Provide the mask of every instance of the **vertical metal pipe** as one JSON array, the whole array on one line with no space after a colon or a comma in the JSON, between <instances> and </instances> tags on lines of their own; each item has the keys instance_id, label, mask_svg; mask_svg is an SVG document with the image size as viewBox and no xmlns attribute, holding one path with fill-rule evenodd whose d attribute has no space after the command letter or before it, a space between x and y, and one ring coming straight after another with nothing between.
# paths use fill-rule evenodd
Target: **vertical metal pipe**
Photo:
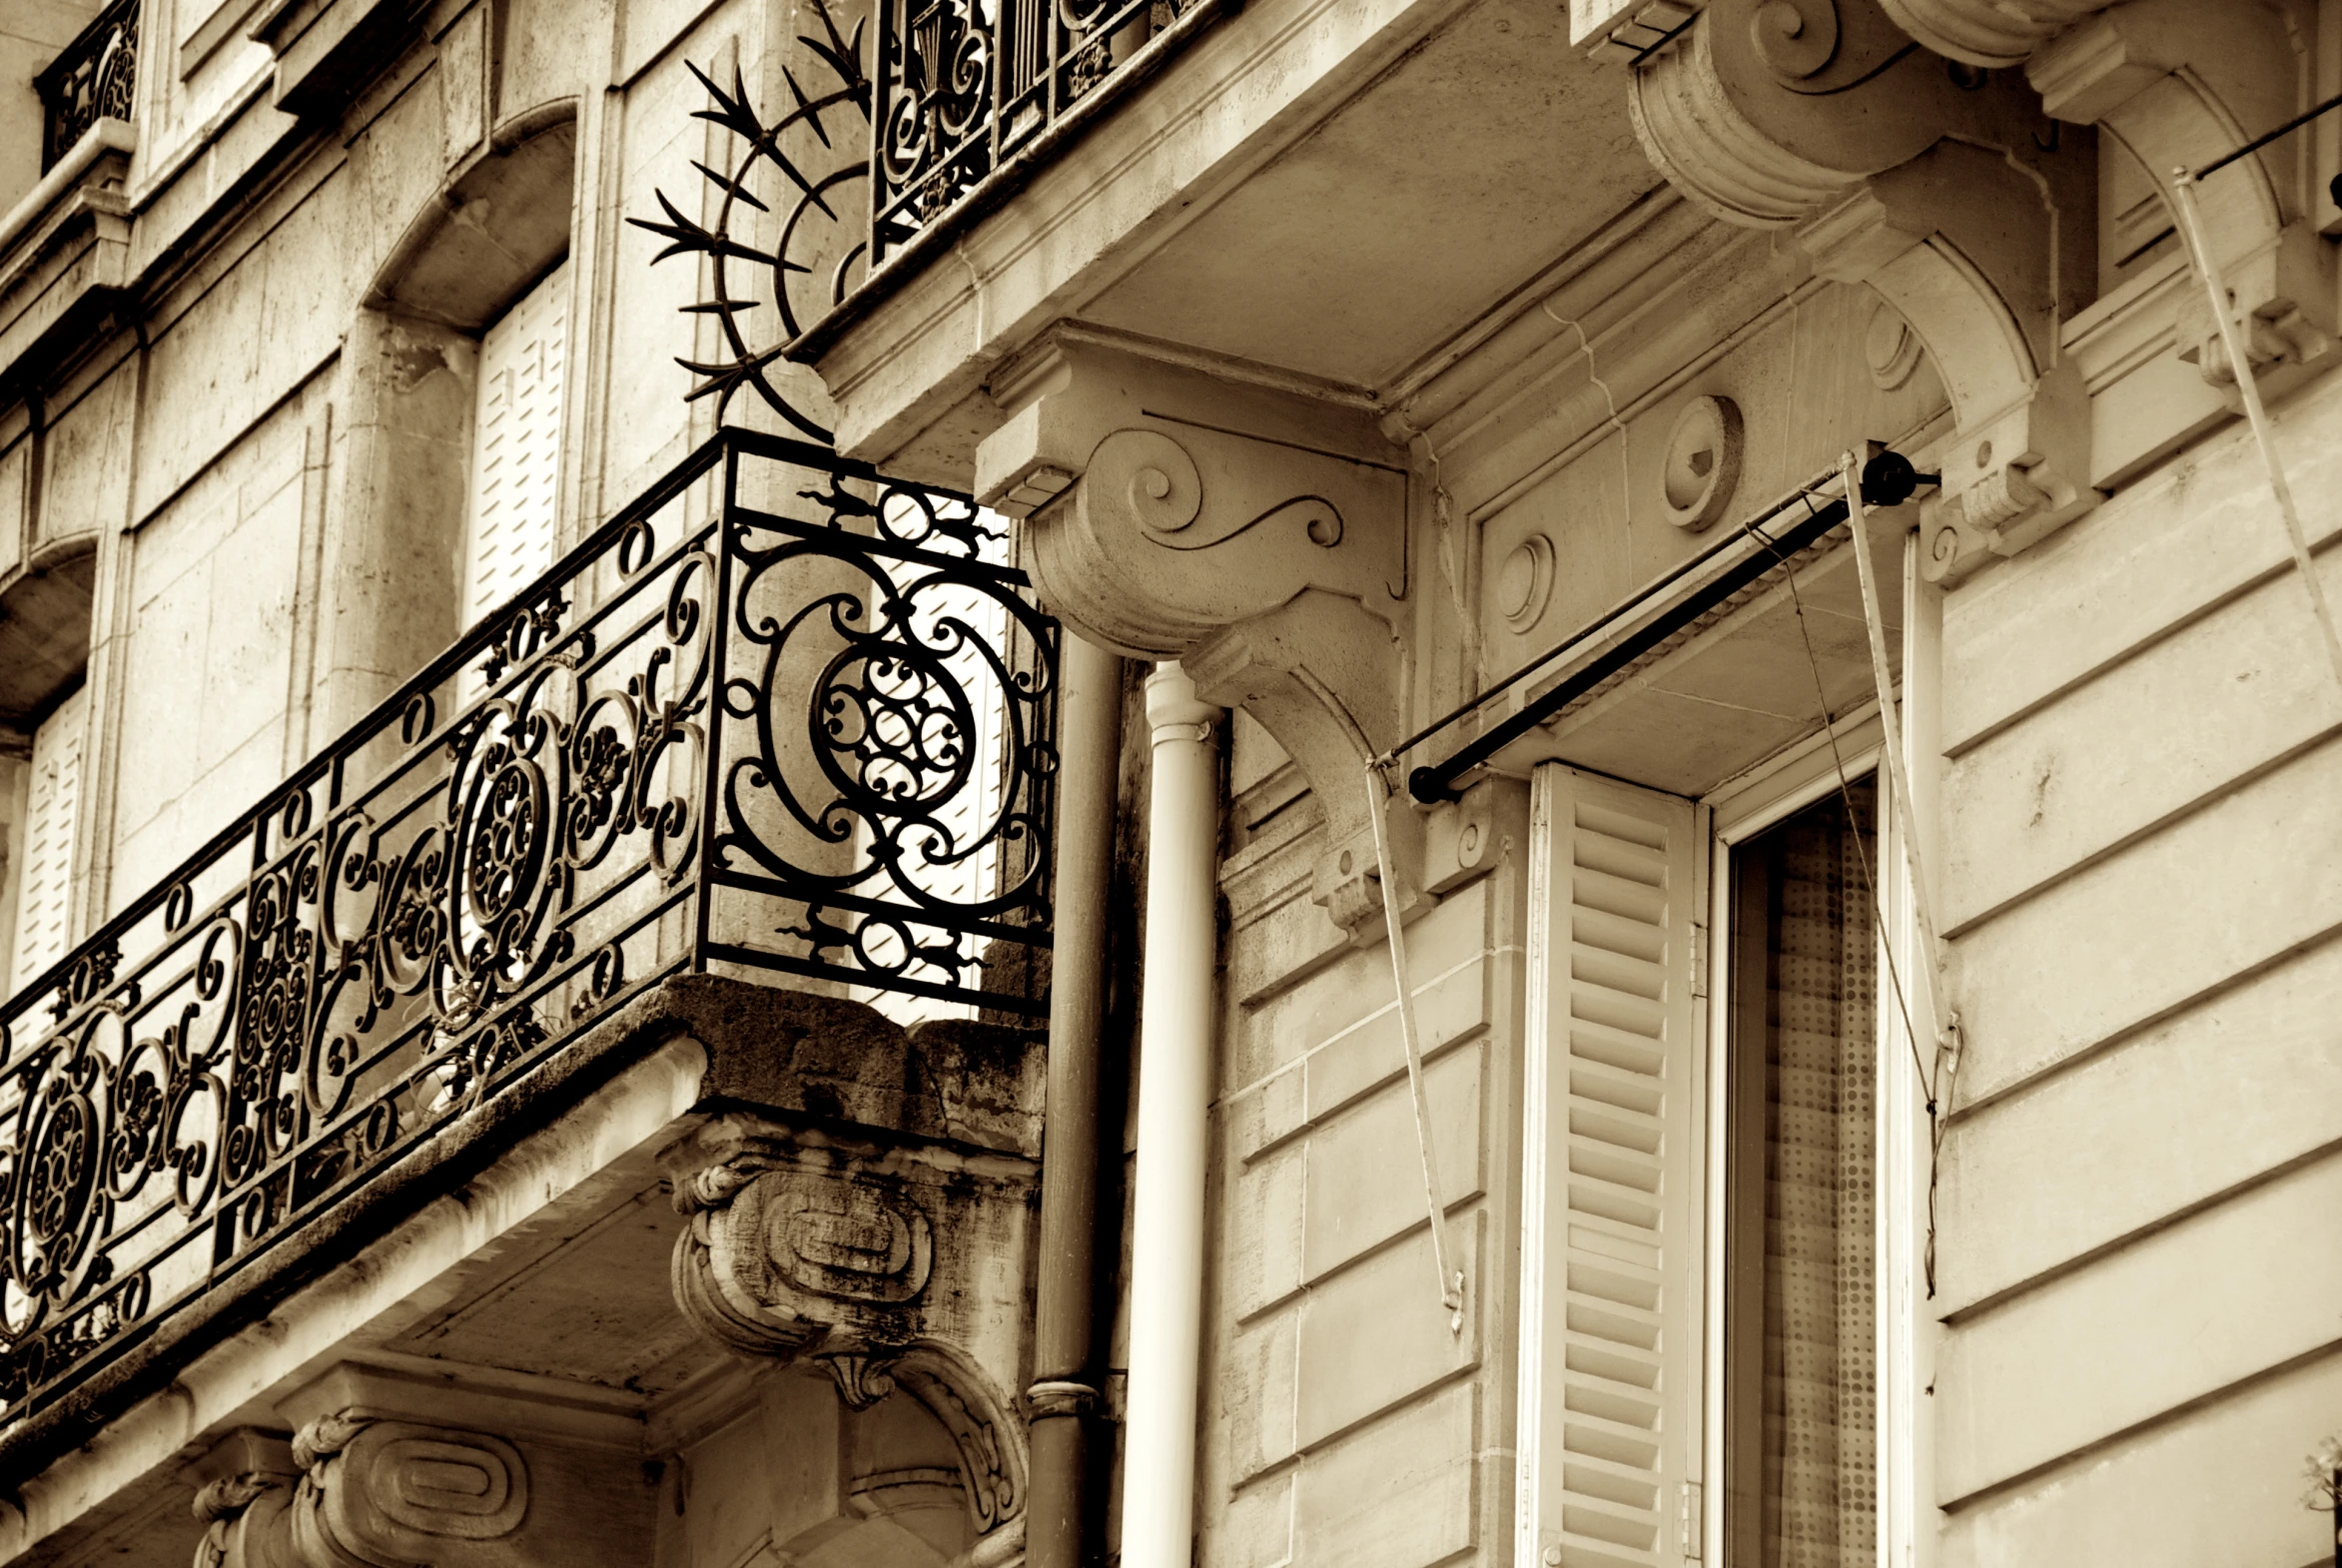
<instances>
[{"instance_id":1,"label":"vertical metal pipe","mask_svg":"<svg viewBox=\"0 0 2342 1568\"><path fill-rule=\"evenodd\" d=\"M1122 659L1067 632L1060 654L1060 757L1045 1145L1042 1176L1034 1383L1029 1392L1032 1419L1026 1557L1032 1568L1081 1568L1091 1469L1089 1418L1096 1406L1093 1293L1099 1163L1100 1050L1108 983L1108 936L1122 728Z\"/></svg>"},{"instance_id":2,"label":"vertical metal pipe","mask_svg":"<svg viewBox=\"0 0 2342 1568\"><path fill-rule=\"evenodd\" d=\"M1217 709L1196 699L1192 684L1175 664L1165 664L1149 679L1147 696L1153 743L1138 1099L1138 1145L1133 1229L1132 1305L1121 1549L1123 1568L1191 1568L1192 1507L1196 1448L1207 1112L1214 1067L1216 923L1214 899L1218 804Z\"/></svg>"}]
</instances>

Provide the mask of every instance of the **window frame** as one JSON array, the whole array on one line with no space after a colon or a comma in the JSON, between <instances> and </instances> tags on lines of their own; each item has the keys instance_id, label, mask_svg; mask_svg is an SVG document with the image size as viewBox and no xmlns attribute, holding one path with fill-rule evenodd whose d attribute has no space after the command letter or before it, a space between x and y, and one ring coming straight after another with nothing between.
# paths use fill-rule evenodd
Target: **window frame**
<instances>
[{"instance_id":1,"label":"window frame","mask_svg":"<svg viewBox=\"0 0 2342 1568\"><path fill-rule=\"evenodd\" d=\"M1705 1363L1702 1472L1710 1479L1702 1518L1703 1558L1718 1568L1745 1568L1729 1559L1726 1307L1731 1286L1724 1262L1730 1215L1732 958L1737 937L1732 859L1737 847L1839 790L1841 781L1871 777L1878 792L1873 862L1884 935L1875 940L1881 979L1877 1042L1879 1116L1874 1132L1878 1201L1875 1208L1878 1500L1878 1561L1882 1568L1919 1568L1933 1559L1932 1533L1917 1529L1917 1499L1930 1494L1922 1466L1930 1460L1922 1390L1932 1382L1933 1323L1922 1310L1929 1138L1925 1098L1888 972L1889 957L1907 978L1919 949L1908 865L1900 840L1878 704L1874 699L1706 797L1709 837L1705 1082L1703 1313Z\"/></svg>"}]
</instances>

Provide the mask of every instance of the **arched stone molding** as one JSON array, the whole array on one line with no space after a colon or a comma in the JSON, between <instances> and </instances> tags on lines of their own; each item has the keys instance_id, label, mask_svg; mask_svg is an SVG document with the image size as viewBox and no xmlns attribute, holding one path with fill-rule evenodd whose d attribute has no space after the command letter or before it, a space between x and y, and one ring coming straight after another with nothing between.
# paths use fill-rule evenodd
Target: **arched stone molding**
<instances>
[{"instance_id":1,"label":"arched stone molding","mask_svg":"<svg viewBox=\"0 0 2342 1568\"><path fill-rule=\"evenodd\" d=\"M702 1333L743 1354L785 1362L809 1360L829 1372L845 1405L859 1411L900 1390L923 1405L953 1437L974 1532L987 1537L1017 1521L1024 1508L1027 1461L1023 1425L1004 1389L1016 1386L1022 1366L1027 1237L1036 1175L1030 1161L923 1145L884 1145L773 1123L743 1113L717 1118L663 1154L676 1204L691 1219L671 1258L677 1305Z\"/></svg>"},{"instance_id":2,"label":"arched stone molding","mask_svg":"<svg viewBox=\"0 0 2342 1568\"><path fill-rule=\"evenodd\" d=\"M1206 703L1246 709L1295 760L1324 810L1333 867L1349 862L1317 891L1340 924L1373 930L1380 907L1363 778L1364 762L1402 738L1402 637L1408 620L1405 453L1382 436L1363 408L1163 361L1079 330L1062 328L992 386L1011 417L978 447L978 497L1025 519L1026 552L1041 601L1087 638L1136 658L1179 660ZM1392 825L1405 843L1412 814L1392 812Z\"/></svg>"},{"instance_id":3,"label":"arched stone molding","mask_svg":"<svg viewBox=\"0 0 2342 1568\"><path fill-rule=\"evenodd\" d=\"M559 99L513 116L497 126L481 150L463 163L406 226L378 271L364 298L365 307L476 333L568 254L571 231L577 107L575 99Z\"/></svg>"},{"instance_id":4,"label":"arched stone molding","mask_svg":"<svg viewBox=\"0 0 2342 1568\"><path fill-rule=\"evenodd\" d=\"M2093 125L2137 160L2159 190L2167 186L2173 170L2207 165L2296 110L2296 62L2281 15L2269 6L2206 7L2191 0L2129 0L2081 20L2038 49L2025 68L2048 113L2058 120ZM2252 326L2247 352L2258 374L2319 360L2335 346L2333 262L2290 193L2298 146L2287 143L2237 161L2195 187L2206 243ZM2175 326L2182 353L2213 386L2232 387L2235 379L2202 292L2191 288L2180 295Z\"/></svg>"},{"instance_id":5,"label":"arched stone molding","mask_svg":"<svg viewBox=\"0 0 2342 1568\"><path fill-rule=\"evenodd\" d=\"M1995 555L2013 553L2090 507L2087 403L2076 370L2059 362L2056 327L2085 300L2094 270L2094 203L2084 152L2059 142L2027 89L2010 75L1968 76L1903 38L1874 0L1798 0L1790 13L1750 0L1721 0L1695 21L1684 42L1637 72L1629 93L1637 131L1653 161L1688 196L1725 221L1752 228L1791 228L1823 277L1871 286L1904 318L1942 372L1956 419L1941 497L1928 507L1930 573L1953 581Z\"/></svg>"},{"instance_id":6,"label":"arched stone molding","mask_svg":"<svg viewBox=\"0 0 2342 1568\"><path fill-rule=\"evenodd\" d=\"M573 216L575 103L564 99L504 122L421 204L372 279L346 341L335 392L336 494L327 546L317 700L323 734L340 733L445 646L460 629L457 599L479 332L568 254Z\"/></svg>"}]
</instances>

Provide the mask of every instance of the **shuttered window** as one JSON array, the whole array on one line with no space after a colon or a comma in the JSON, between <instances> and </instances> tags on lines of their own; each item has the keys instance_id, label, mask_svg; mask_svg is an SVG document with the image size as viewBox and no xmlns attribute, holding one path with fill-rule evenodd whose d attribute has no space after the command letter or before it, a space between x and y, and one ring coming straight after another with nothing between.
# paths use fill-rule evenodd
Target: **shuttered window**
<instances>
[{"instance_id":1,"label":"shuttered window","mask_svg":"<svg viewBox=\"0 0 2342 1568\"><path fill-rule=\"evenodd\" d=\"M474 434L462 581L462 621L468 627L544 574L558 554L559 447L566 327L566 266L565 262L520 300L483 336L478 367Z\"/></svg>"},{"instance_id":2,"label":"shuttered window","mask_svg":"<svg viewBox=\"0 0 2342 1568\"><path fill-rule=\"evenodd\" d=\"M36 731L28 774L25 815L16 860L14 950L11 956L10 987L18 990L66 955L70 947L70 893L74 829L80 790L86 714L85 686L66 699Z\"/></svg>"},{"instance_id":3,"label":"shuttered window","mask_svg":"<svg viewBox=\"0 0 2342 1568\"><path fill-rule=\"evenodd\" d=\"M1691 802L1550 765L1537 771L1533 798L1529 1024L1527 1046L1518 1563L1616 1568L1680 1563L1699 1554L1702 1381L1703 1133L1700 1016L1693 988L1704 854Z\"/></svg>"}]
</instances>

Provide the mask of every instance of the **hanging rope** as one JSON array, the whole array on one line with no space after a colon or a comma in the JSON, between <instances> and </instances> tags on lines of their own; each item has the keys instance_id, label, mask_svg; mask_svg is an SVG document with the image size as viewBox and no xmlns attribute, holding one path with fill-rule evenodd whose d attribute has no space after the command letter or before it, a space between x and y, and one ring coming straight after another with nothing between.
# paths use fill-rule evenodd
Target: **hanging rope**
<instances>
[{"instance_id":1,"label":"hanging rope","mask_svg":"<svg viewBox=\"0 0 2342 1568\"><path fill-rule=\"evenodd\" d=\"M2288 540L2296 572L2307 593L2337 684L2342 686L2342 634L2338 634L2334 614L2316 570L2290 487L2276 449L2273 432L2221 271L2204 237L2194 188L2203 176L2177 168L2170 184L2180 231L2205 291Z\"/></svg>"},{"instance_id":2,"label":"hanging rope","mask_svg":"<svg viewBox=\"0 0 2342 1568\"><path fill-rule=\"evenodd\" d=\"M1442 1304L1449 1311L1450 1334L1461 1335L1464 1275L1460 1268L1451 1269L1440 1180L1412 991L1409 984L1403 929L1398 902L1398 882L1390 856L1385 818L1389 797L1388 782L1382 770L1387 758L1374 758L1366 763L1365 786L1390 956L1397 993L1397 1008L1425 1190L1434 1263Z\"/></svg>"}]
</instances>

